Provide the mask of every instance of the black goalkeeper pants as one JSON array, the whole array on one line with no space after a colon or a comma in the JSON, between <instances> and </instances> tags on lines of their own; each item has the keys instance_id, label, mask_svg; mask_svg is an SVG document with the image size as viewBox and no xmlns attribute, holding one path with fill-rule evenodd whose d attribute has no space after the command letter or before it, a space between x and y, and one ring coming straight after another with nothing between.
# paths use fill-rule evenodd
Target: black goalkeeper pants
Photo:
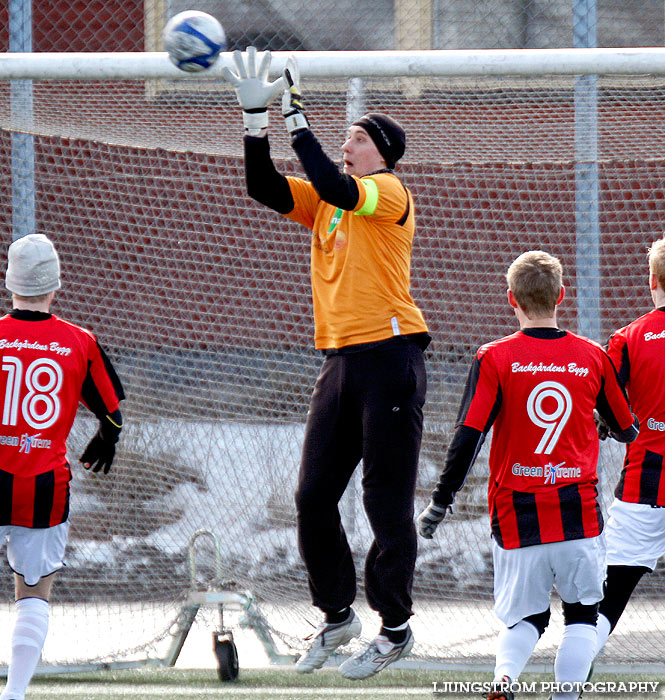
<instances>
[{"instance_id":1,"label":"black goalkeeper pants","mask_svg":"<svg viewBox=\"0 0 665 700\"><path fill-rule=\"evenodd\" d=\"M313 603L325 612L335 612L353 603L356 595L356 574L350 548L341 522L338 504L356 467L363 460L362 490L364 506L374 537L366 558L365 587L367 601L389 627L401 625L412 615L411 593L417 549L417 539L414 521L414 498L427 382L423 352L418 345L408 339L396 338L390 342L362 352L329 356L325 359L314 389L307 421L296 497L299 548L307 569Z\"/></svg>"}]
</instances>

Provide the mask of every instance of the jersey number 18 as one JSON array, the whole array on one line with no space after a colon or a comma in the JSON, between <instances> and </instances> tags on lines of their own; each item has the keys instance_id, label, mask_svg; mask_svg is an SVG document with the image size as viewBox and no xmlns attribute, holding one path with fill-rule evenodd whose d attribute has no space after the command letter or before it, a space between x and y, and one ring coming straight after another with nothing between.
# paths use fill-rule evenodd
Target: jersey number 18
<instances>
[{"instance_id":1,"label":"jersey number 18","mask_svg":"<svg viewBox=\"0 0 665 700\"><path fill-rule=\"evenodd\" d=\"M22 360L14 356L2 356L2 370L8 374L2 414L2 424L16 426L19 408L26 423L34 429L46 429L56 422L60 413L60 401L57 395L62 386L63 372L59 364L50 358L38 358L29 365L24 373ZM21 398L23 387L26 391Z\"/></svg>"}]
</instances>

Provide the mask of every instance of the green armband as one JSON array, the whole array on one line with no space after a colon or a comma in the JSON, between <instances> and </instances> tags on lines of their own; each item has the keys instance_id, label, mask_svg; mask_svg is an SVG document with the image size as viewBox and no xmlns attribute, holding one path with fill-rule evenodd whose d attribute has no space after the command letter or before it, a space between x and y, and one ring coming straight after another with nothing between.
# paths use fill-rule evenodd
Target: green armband
<instances>
[{"instance_id":1,"label":"green armband","mask_svg":"<svg viewBox=\"0 0 665 700\"><path fill-rule=\"evenodd\" d=\"M358 210L354 212L354 215L363 216L373 215L378 205L379 195L378 187L375 181L369 178L367 179L360 180L365 189L366 195L365 201L362 207Z\"/></svg>"}]
</instances>

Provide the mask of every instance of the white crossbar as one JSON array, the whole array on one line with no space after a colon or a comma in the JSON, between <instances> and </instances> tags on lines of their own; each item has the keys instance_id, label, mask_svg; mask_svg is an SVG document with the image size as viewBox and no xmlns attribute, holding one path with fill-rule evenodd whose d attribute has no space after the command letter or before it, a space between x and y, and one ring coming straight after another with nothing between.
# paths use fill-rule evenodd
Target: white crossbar
<instances>
[{"instance_id":1,"label":"white crossbar","mask_svg":"<svg viewBox=\"0 0 665 700\"><path fill-rule=\"evenodd\" d=\"M325 51L273 52L271 73L280 74L289 55L296 55L303 76L317 78L425 76L464 76L616 74L665 74L665 47L598 49L435 50L431 51ZM228 52L221 54L220 59L210 70L202 74L185 73L172 65L164 52L72 53L0 53L0 79L71 80L211 79L220 79L223 66L233 67L232 54Z\"/></svg>"}]
</instances>

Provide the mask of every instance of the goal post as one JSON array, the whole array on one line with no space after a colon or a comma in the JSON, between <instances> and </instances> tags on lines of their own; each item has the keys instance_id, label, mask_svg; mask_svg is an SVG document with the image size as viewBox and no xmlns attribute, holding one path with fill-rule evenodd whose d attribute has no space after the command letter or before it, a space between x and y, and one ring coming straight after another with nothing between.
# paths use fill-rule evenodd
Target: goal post
<instances>
[{"instance_id":1,"label":"goal post","mask_svg":"<svg viewBox=\"0 0 665 700\"><path fill-rule=\"evenodd\" d=\"M395 50L373 51L272 51L271 75L280 75L289 56L296 56L303 79L365 77L369 78L414 77L585 75L632 75L665 73L665 47L620 48L600 48L522 49L440 50L410 51ZM214 79L221 80L223 67L234 68L232 53L221 53L216 64L203 74L193 75L176 69L164 52L124 52L94 53L76 52L46 53L7 53L0 56L0 79L71 80L85 80L90 81L163 79L188 82Z\"/></svg>"},{"instance_id":2,"label":"goal post","mask_svg":"<svg viewBox=\"0 0 665 700\"><path fill-rule=\"evenodd\" d=\"M68 566L57 576L44 663L71 668L89 664L164 663L179 647L197 604L231 599L252 601L248 617L276 657L297 654L317 617L311 606L296 540L293 495L309 399L321 360L313 348L309 272L309 232L246 197L242 151L242 117L231 87L221 79L221 66L233 64L227 52L206 76L179 73L163 53L68 54L0 54L0 225L5 243L31 229L52 237L61 255L63 284L53 311L95 331L126 386L126 425L112 473L101 477L76 468L77 458L95 426L82 410L69 442L73 476ZM505 270L514 257L530 248L544 248L562 259L569 295L560 312L561 325L601 340L652 306L646 281L647 245L662 235L665 199L665 48L481 51L295 52L302 70L304 102L313 128L328 153L337 159L349 121L368 109L388 112L405 125L408 147L397 171L414 195L417 226L413 252L412 289L434 337L428 356L429 385L416 508L424 506L441 469L469 363L477 346L516 329L505 299ZM486 500L487 454L483 451L457 501L457 509L432 542L420 541L414 591L414 658L453 668L491 668L498 623L492 616L491 554ZM657 571L643 581L598 664L628 664L637 656L649 667L662 668L665 584ZM356 474L340 507L359 572L371 537ZM300 174L277 104L270 108L272 154L282 172ZM622 463L622 447L603 442L600 461L602 499L607 506ZM551 660L562 627L557 614L534 655L534 668ZM221 555L204 547L192 576L189 543L197 531L214 533ZM376 630L376 618L365 606L361 579L357 606L368 637ZM0 577L4 593L0 614L7 621L12 614L10 577ZM9 657L9 640L0 637L0 665ZM272 68L277 73L289 54L274 52Z\"/></svg>"}]
</instances>

